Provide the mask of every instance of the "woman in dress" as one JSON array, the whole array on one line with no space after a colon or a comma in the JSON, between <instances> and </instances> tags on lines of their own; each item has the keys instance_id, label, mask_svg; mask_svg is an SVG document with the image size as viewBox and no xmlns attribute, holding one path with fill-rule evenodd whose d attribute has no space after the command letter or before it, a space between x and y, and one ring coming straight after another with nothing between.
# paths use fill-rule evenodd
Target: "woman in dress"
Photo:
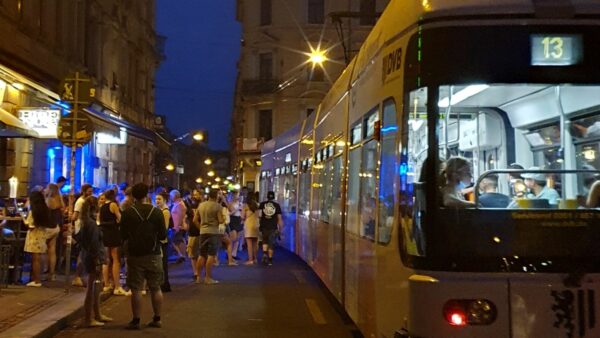
<instances>
[{"instance_id":1,"label":"woman in dress","mask_svg":"<svg viewBox=\"0 0 600 338\"><path fill-rule=\"evenodd\" d=\"M48 279L51 281L55 280L55 271L57 259L56 250L58 234L63 224L63 216L65 208L64 202L60 193L58 185L51 183L46 187L46 203L49 209L51 225L47 229L56 229L49 233L49 237L47 238L48 270Z\"/></svg>"},{"instance_id":2,"label":"woman in dress","mask_svg":"<svg viewBox=\"0 0 600 338\"><path fill-rule=\"evenodd\" d=\"M45 201L44 194L39 191L34 191L30 193L29 204L30 208L28 216L25 222L29 227L26 237L24 251L32 254L31 281L26 285L30 287L41 287L41 255L48 251L47 241L51 236L55 237L58 231L57 227L52 228L52 221L50 218L50 211Z\"/></svg>"},{"instance_id":3,"label":"woman in dress","mask_svg":"<svg viewBox=\"0 0 600 338\"><path fill-rule=\"evenodd\" d=\"M249 194L246 202L243 207L242 216L244 220L244 235L246 240L248 253L248 260L244 265L252 265L257 263L258 245L259 228L259 224L257 212L259 206L253 194Z\"/></svg>"},{"instance_id":4,"label":"woman in dress","mask_svg":"<svg viewBox=\"0 0 600 338\"><path fill-rule=\"evenodd\" d=\"M95 216L98 206L98 200L93 196L88 196L84 202L80 214L81 233L80 236L81 256L83 268L88 274L87 288L84 303L84 322L86 327L96 327L103 326L105 322L109 322L113 319L100 313L100 302L99 298L102 285L100 279L102 267L105 261L105 252L102 238L102 234L96 223Z\"/></svg>"},{"instance_id":5,"label":"woman in dress","mask_svg":"<svg viewBox=\"0 0 600 338\"><path fill-rule=\"evenodd\" d=\"M103 240L107 255L107 264L103 266L103 276L105 292L110 291L109 268L111 268L112 278L112 284L114 288L113 295L130 295L130 292L126 291L121 287L120 280L120 268L121 264L120 260L119 249L122 243L118 224L121 218L121 213L119 207L116 202L116 195L114 190L110 189L104 192L106 203L100 207L99 216L100 222L100 226L102 230Z\"/></svg>"}]
</instances>

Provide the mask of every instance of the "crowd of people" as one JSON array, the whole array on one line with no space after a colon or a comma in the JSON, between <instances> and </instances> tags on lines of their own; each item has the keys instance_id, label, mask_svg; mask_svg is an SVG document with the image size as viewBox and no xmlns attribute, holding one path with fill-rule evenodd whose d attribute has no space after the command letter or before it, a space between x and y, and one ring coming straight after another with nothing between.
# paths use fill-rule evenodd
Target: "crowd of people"
<instances>
[{"instance_id":1,"label":"crowd of people","mask_svg":"<svg viewBox=\"0 0 600 338\"><path fill-rule=\"evenodd\" d=\"M140 329L140 312L142 296L150 291L154 316L148 327L161 327L161 308L163 293L171 291L168 273L170 256L174 256L174 265L190 261L194 282L210 285L220 283L213 277L212 268L219 264L219 252L224 252L229 266L237 266L245 245L248 251L246 265L258 265L258 246L261 241L263 251L261 263L272 266L275 246L282 229L283 221L279 204L274 201L274 192L268 192L266 201L258 203L258 193L244 191L242 195L236 191L227 193L218 189L210 190L206 195L199 188L185 193L160 187L151 192L143 182L130 187L123 184L95 194L92 185L84 184L70 214L60 190L66 180L60 178L56 184L50 184L46 187L35 187L31 192L27 203L29 208L26 224L30 227L26 237L24 251L31 254L32 262L30 287L42 287L42 265L47 267L47 281L56 279L56 269L61 269L72 260L64 255L64 238L69 232L71 223L77 261L72 282L73 286L86 286L85 311L85 324L89 327L101 326L113 319L100 312L99 296L102 292L122 296L131 296L133 318L126 328ZM121 276L126 276L126 285L121 284Z\"/></svg>"}]
</instances>

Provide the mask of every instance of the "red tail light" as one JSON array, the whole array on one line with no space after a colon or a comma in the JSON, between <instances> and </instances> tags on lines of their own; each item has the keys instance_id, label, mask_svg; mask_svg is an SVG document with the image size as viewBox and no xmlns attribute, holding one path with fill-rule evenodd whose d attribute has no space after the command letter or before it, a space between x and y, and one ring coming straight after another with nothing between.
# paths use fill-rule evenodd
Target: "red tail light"
<instances>
[{"instance_id":1,"label":"red tail light","mask_svg":"<svg viewBox=\"0 0 600 338\"><path fill-rule=\"evenodd\" d=\"M443 313L444 317L449 324L454 326L477 325L488 325L494 322L497 316L497 311L495 306L491 301L483 299L454 299L446 302L443 309Z\"/></svg>"}]
</instances>

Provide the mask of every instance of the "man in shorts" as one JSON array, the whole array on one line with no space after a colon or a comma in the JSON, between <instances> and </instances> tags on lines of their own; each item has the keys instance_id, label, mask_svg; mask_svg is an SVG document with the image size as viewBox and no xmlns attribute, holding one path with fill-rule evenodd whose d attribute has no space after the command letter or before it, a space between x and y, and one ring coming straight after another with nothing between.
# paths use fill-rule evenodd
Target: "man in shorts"
<instances>
[{"instance_id":1,"label":"man in shorts","mask_svg":"<svg viewBox=\"0 0 600 338\"><path fill-rule=\"evenodd\" d=\"M265 264L272 265L273 254L276 241L280 234L283 223L282 214L280 205L274 201L275 194L272 190L267 193L267 201L261 202L259 206L260 216L260 224L259 229L262 235L262 242L263 250L262 263Z\"/></svg>"},{"instance_id":2,"label":"man in shorts","mask_svg":"<svg viewBox=\"0 0 600 338\"><path fill-rule=\"evenodd\" d=\"M202 201L202 196L199 190L194 189L190 197L184 200L187 209L186 216L188 220L189 227L188 234L187 253L190 258L193 270L194 278L194 282L198 277L197 264L198 258L200 255L200 243L199 239L200 233L199 225L196 224L193 220L197 209L199 205Z\"/></svg>"},{"instance_id":3,"label":"man in shorts","mask_svg":"<svg viewBox=\"0 0 600 338\"><path fill-rule=\"evenodd\" d=\"M160 287L164 278L160 241L166 239L166 228L162 211L144 202L148 194L148 186L142 183L138 183L132 187L132 195L134 199L134 204L122 213L120 226L122 238L128 247L128 263L127 284L132 292L131 302L133 319L128 325L126 329L140 330L140 320L142 293L145 287L145 281L151 293L151 298L154 315L153 319L147 326L159 328L163 326L160 315L163 299L163 295Z\"/></svg>"},{"instance_id":4,"label":"man in shorts","mask_svg":"<svg viewBox=\"0 0 600 338\"><path fill-rule=\"evenodd\" d=\"M200 284L202 270L205 266L206 270L204 281L205 284L216 284L219 282L212 278L212 270L219 247L221 243L222 235L219 231L219 224L225 223L222 211L222 206L217 201L219 191L213 188L209 193L208 200L201 203L198 208L194 217L194 222L200 227L200 256L197 268L198 277L195 282Z\"/></svg>"}]
</instances>

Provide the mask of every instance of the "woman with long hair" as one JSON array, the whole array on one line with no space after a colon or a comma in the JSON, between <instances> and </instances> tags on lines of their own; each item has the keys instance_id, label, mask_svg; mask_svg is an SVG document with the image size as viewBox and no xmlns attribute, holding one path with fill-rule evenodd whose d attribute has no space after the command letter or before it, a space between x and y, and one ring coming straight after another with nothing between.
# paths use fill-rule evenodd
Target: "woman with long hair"
<instances>
[{"instance_id":1,"label":"woman with long hair","mask_svg":"<svg viewBox=\"0 0 600 338\"><path fill-rule=\"evenodd\" d=\"M232 244L232 255L234 259L237 259L238 250L242 252L242 246L243 242L239 239L243 237L243 227L241 215L242 207L238 192L234 191L231 195L231 199L228 204L228 208L230 220L230 237Z\"/></svg>"},{"instance_id":2,"label":"woman with long hair","mask_svg":"<svg viewBox=\"0 0 600 338\"><path fill-rule=\"evenodd\" d=\"M64 202L57 184L49 183L46 189L46 193L45 200L50 212L50 218L51 224L49 228L58 230L52 233L53 236L47 239L48 255L48 271L49 275L48 279L51 281L55 280L55 271L57 259L56 250L58 234L63 224L63 216L65 208Z\"/></svg>"},{"instance_id":3,"label":"woman with long hair","mask_svg":"<svg viewBox=\"0 0 600 338\"><path fill-rule=\"evenodd\" d=\"M53 223L50 217L50 211L46 203L43 192L38 191L31 191L29 198L29 213L25 222L29 227L26 237L24 251L32 254L31 280L26 286L33 287L38 287L42 286L41 281L41 255L48 251L48 238L56 238L59 229Z\"/></svg>"},{"instance_id":4,"label":"woman with long hair","mask_svg":"<svg viewBox=\"0 0 600 338\"><path fill-rule=\"evenodd\" d=\"M103 326L105 322L109 322L113 319L100 313L100 293L102 286L100 279L103 264L105 263L105 252L102 239L102 234L96 223L95 218L98 205L97 199L93 196L90 196L85 199L79 216L81 226L80 235L81 257L84 270L88 273L88 277L85 300L84 301L84 322L86 327L96 327Z\"/></svg>"},{"instance_id":5,"label":"woman with long hair","mask_svg":"<svg viewBox=\"0 0 600 338\"><path fill-rule=\"evenodd\" d=\"M113 295L130 295L131 293L123 289L120 283L120 267L121 265L119 252L119 248L122 244L119 228L119 224L121 217L121 213L119 207L116 202L116 195L114 190L110 189L104 192L106 203L100 207L99 213L100 225L102 230L103 240L107 255L107 263L103 267L104 292L110 291L109 268L111 269L112 277L112 285L114 288Z\"/></svg>"},{"instance_id":6,"label":"woman with long hair","mask_svg":"<svg viewBox=\"0 0 600 338\"><path fill-rule=\"evenodd\" d=\"M442 197L442 202L445 207L466 208L475 206L475 204L465 199L462 191L471 184L472 178L471 165L469 161L462 157L450 157L444 164L439 180L445 184L441 187Z\"/></svg>"},{"instance_id":7,"label":"woman with long hair","mask_svg":"<svg viewBox=\"0 0 600 338\"><path fill-rule=\"evenodd\" d=\"M249 194L246 202L243 207L242 215L244 223L244 235L246 240L248 253L248 260L243 264L248 265L252 265L257 263L258 248L259 222L257 212L259 206L254 195L255 194Z\"/></svg>"}]
</instances>

